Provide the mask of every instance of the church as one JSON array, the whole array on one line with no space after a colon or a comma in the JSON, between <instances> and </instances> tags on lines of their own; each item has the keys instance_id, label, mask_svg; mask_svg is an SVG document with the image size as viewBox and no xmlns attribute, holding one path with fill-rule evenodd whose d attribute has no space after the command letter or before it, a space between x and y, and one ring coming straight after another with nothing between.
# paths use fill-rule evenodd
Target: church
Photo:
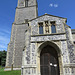
<instances>
[{"instance_id":1,"label":"church","mask_svg":"<svg viewBox=\"0 0 75 75\"><path fill-rule=\"evenodd\" d=\"M6 65L5 70L11 70L11 66L13 66L13 70L21 70L21 75L75 75L75 29L71 29L71 27L66 24L67 20L67 18L65 18L48 14L46 12L44 15L40 16L38 16L38 9L37 0L18 0L18 5L16 9L15 20L13 24L12 25L11 37L10 41L8 45L7 56L6 61Z\"/></svg>"}]
</instances>

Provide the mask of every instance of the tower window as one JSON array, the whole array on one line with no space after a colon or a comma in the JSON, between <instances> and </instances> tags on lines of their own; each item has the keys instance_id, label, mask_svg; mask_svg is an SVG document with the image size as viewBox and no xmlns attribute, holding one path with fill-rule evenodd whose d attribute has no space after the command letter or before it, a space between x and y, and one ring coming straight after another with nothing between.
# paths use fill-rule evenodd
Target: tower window
<instances>
[{"instance_id":1,"label":"tower window","mask_svg":"<svg viewBox=\"0 0 75 75\"><path fill-rule=\"evenodd\" d=\"M43 34L43 23L39 23L39 34Z\"/></svg>"},{"instance_id":2,"label":"tower window","mask_svg":"<svg viewBox=\"0 0 75 75\"><path fill-rule=\"evenodd\" d=\"M28 0L25 0L25 7L28 7Z\"/></svg>"}]
</instances>

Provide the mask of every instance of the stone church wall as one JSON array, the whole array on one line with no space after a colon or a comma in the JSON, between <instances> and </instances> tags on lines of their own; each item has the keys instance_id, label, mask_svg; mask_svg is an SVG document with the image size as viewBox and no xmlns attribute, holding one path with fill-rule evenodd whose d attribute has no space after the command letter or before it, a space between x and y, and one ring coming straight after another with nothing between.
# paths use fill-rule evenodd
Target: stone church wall
<instances>
[{"instance_id":1,"label":"stone church wall","mask_svg":"<svg viewBox=\"0 0 75 75\"><path fill-rule=\"evenodd\" d=\"M42 48L43 48L48 45L49 45L55 49L57 51L58 55L57 58L58 56L59 67L60 71L60 75L75 75L75 45L73 43L75 35L73 34L71 34L71 30L69 26L67 25L66 24L66 18L60 18L62 17L53 16L48 14L42 15L44 16L37 17L37 5L36 0L29 0L28 3L28 7L25 7L25 0L18 0L18 7L16 9L15 21L12 26L11 39L9 44L8 45L7 59L6 63L6 67L11 67L12 63L14 68L21 68L21 75L41 75L40 66L40 55ZM45 21L48 21L49 23L54 21L55 23L56 29L56 33L51 33L51 32L47 34L48 33L40 34L39 33L39 28L38 23L42 22L45 23ZM24 22L27 20L25 19L28 19L28 23ZM73 40L72 38L73 35ZM45 27L44 28L45 30Z\"/></svg>"},{"instance_id":2,"label":"stone church wall","mask_svg":"<svg viewBox=\"0 0 75 75\"><path fill-rule=\"evenodd\" d=\"M23 71L22 73L27 75L33 75L37 74L35 75L40 75L40 52L38 55L38 51L39 45L40 47L43 43L48 41L49 43L49 41L55 43L60 49L60 53L61 53L59 57L58 56L59 60L60 74L61 75L74 75L75 73L75 68L74 64L75 66L74 62L75 64L74 60L75 62L74 58L75 54L74 56L75 53L74 52L75 50L73 44L72 35L70 35L70 31L69 26L68 26L64 24L65 20L62 19L61 22L58 18L54 19L52 16L52 18L48 16L47 15L36 19L32 21L31 21L30 25L31 23L30 27L31 25L31 36L30 40L31 42L28 49L26 48L25 47L25 51L24 51L26 55L27 59L29 57L30 59L29 60L25 59L25 60L31 62L29 63L23 63L22 67ZM52 21L56 21L56 26L57 24L56 29L57 27L57 32L56 34L52 34L48 35L48 34L39 35L38 32L38 23L40 22L49 21L47 20ZM47 18L49 17L49 19ZM56 50L58 50L57 48ZM25 58L25 55L24 56Z\"/></svg>"},{"instance_id":3,"label":"stone church wall","mask_svg":"<svg viewBox=\"0 0 75 75\"><path fill-rule=\"evenodd\" d=\"M39 31L38 30L38 23L40 22L49 21L52 22L50 21L55 21L56 23L56 32L59 33L64 33L65 31L64 27L65 19L61 19L56 17L46 15L44 16L43 16L34 20L31 21L32 34L33 35L37 35Z\"/></svg>"},{"instance_id":4,"label":"stone church wall","mask_svg":"<svg viewBox=\"0 0 75 75\"><path fill-rule=\"evenodd\" d=\"M24 8L16 8L16 13L15 18L16 16L15 21L15 23L19 24L20 23L24 23L25 21L25 19L32 20L30 19L36 18L37 15L36 10L36 6L32 7ZM32 15L31 16L31 14L32 14Z\"/></svg>"},{"instance_id":5,"label":"stone church wall","mask_svg":"<svg viewBox=\"0 0 75 75\"><path fill-rule=\"evenodd\" d=\"M12 26L11 38L10 42L8 46L7 57L6 63L6 67L9 67L10 68L13 63L13 67L16 68L20 67L21 69L22 63L22 52L25 47L25 40L27 37L25 35L26 30L27 32L28 26L28 21L32 19L37 17L38 13L37 15L38 11L37 13L37 4L36 0L30 0L28 1L28 5L26 8L25 3L26 5L25 1L27 0L18 0L18 5L16 9L15 18L15 20Z\"/></svg>"},{"instance_id":6,"label":"stone church wall","mask_svg":"<svg viewBox=\"0 0 75 75\"><path fill-rule=\"evenodd\" d=\"M25 45L25 40L24 42L25 38L25 31L28 27L28 24L24 24L20 25L16 25L16 32L15 37L14 50L13 57L14 55L13 60L13 65L16 67L21 67L22 61L22 52Z\"/></svg>"},{"instance_id":7,"label":"stone church wall","mask_svg":"<svg viewBox=\"0 0 75 75\"><path fill-rule=\"evenodd\" d=\"M25 40L24 42L25 38L25 32L28 27L28 24L16 25L14 24L12 27L11 41L10 42L8 46L8 55L7 53L8 57L7 55L6 67L11 67L12 63L13 65L13 67L18 68L18 67L21 68L22 62L22 52L25 45Z\"/></svg>"}]
</instances>

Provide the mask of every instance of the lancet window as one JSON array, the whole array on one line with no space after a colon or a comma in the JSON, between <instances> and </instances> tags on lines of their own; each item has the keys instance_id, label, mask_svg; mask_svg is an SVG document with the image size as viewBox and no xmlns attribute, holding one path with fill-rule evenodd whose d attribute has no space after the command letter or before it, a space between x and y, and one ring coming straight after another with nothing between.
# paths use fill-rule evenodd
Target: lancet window
<instances>
[{"instance_id":1,"label":"lancet window","mask_svg":"<svg viewBox=\"0 0 75 75\"><path fill-rule=\"evenodd\" d=\"M55 22L51 22L51 33L56 33L56 29Z\"/></svg>"},{"instance_id":2,"label":"lancet window","mask_svg":"<svg viewBox=\"0 0 75 75\"><path fill-rule=\"evenodd\" d=\"M50 21L45 21L41 23L39 23L39 34L45 34L56 33L56 26L55 21L49 22Z\"/></svg>"},{"instance_id":3,"label":"lancet window","mask_svg":"<svg viewBox=\"0 0 75 75\"><path fill-rule=\"evenodd\" d=\"M43 23L39 23L39 34L43 34Z\"/></svg>"}]
</instances>

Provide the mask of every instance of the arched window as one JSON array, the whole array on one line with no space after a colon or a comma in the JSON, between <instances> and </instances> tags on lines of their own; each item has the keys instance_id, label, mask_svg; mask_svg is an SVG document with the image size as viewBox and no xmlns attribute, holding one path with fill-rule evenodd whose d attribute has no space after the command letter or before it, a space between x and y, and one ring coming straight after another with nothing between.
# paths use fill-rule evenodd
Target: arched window
<instances>
[{"instance_id":1,"label":"arched window","mask_svg":"<svg viewBox=\"0 0 75 75\"><path fill-rule=\"evenodd\" d=\"M25 7L28 7L28 0L25 0Z\"/></svg>"},{"instance_id":2,"label":"arched window","mask_svg":"<svg viewBox=\"0 0 75 75\"><path fill-rule=\"evenodd\" d=\"M39 23L39 34L43 34L43 23Z\"/></svg>"},{"instance_id":3,"label":"arched window","mask_svg":"<svg viewBox=\"0 0 75 75\"><path fill-rule=\"evenodd\" d=\"M56 33L56 27L53 23L51 26L51 31L52 33Z\"/></svg>"}]
</instances>

